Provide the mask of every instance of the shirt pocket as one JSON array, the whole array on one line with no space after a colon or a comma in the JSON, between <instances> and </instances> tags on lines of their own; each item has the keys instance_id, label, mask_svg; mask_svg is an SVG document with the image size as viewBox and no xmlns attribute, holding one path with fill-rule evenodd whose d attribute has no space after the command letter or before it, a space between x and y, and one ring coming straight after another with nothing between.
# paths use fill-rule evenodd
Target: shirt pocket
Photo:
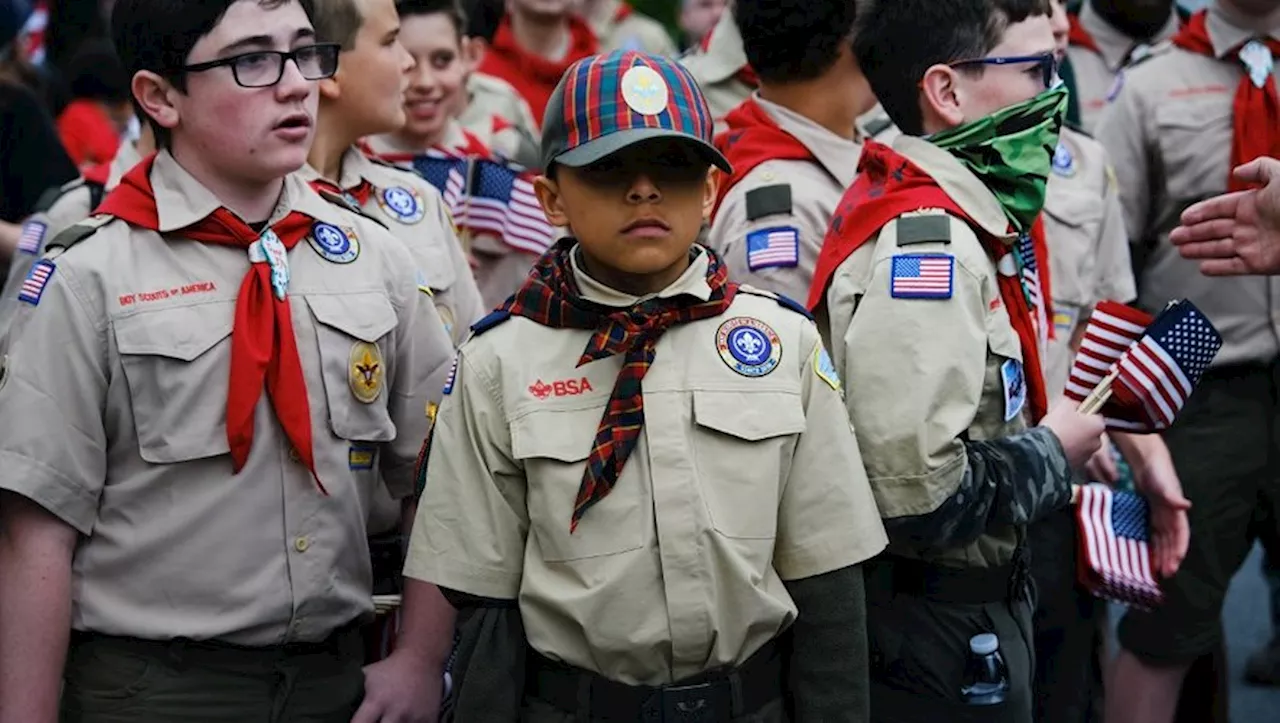
<instances>
[{"instance_id":1,"label":"shirt pocket","mask_svg":"<svg viewBox=\"0 0 1280 723\"><path fill-rule=\"evenodd\" d=\"M586 511L575 532L570 532L573 510L604 408L596 406L591 408L538 410L524 414L511 423L513 457L523 463L527 482L527 503L531 529L545 562L564 562L614 555L640 548L644 543L645 505L650 504L649 480L636 469L644 463L640 439L624 465L622 475L609 494Z\"/></svg>"},{"instance_id":2,"label":"shirt pocket","mask_svg":"<svg viewBox=\"0 0 1280 723\"><path fill-rule=\"evenodd\" d=\"M1230 164L1230 151L1233 134L1232 104L1228 96L1216 96L1195 102L1167 103L1156 108L1157 138L1167 192L1170 199L1180 206L1225 192Z\"/></svg>"},{"instance_id":3,"label":"shirt pocket","mask_svg":"<svg viewBox=\"0 0 1280 723\"><path fill-rule=\"evenodd\" d=\"M129 392L141 459L154 464L168 464L217 456L230 452L225 430L229 372L230 338L234 317L234 300L144 312L116 319L112 323L118 353Z\"/></svg>"},{"instance_id":4,"label":"shirt pocket","mask_svg":"<svg viewBox=\"0 0 1280 723\"><path fill-rule=\"evenodd\" d=\"M379 292L308 296L306 301L317 323L316 332L322 379L331 428L337 437L350 441L389 442L395 438L396 428L390 416L387 397L394 370L389 363L390 340L385 337L397 326L398 318L389 300Z\"/></svg>"},{"instance_id":5,"label":"shirt pocket","mask_svg":"<svg viewBox=\"0 0 1280 723\"><path fill-rule=\"evenodd\" d=\"M1062 190L1052 188L1046 200L1046 229L1050 254L1054 300L1087 307L1093 303L1094 290L1092 280L1094 271L1096 243L1103 217L1103 197L1089 194L1085 189Z\"/></svg>"},{"instance_id":6,"label":"shirt pocket","mask_svg":"<svg viewBox=\"0 0 1280 723\"><path fill-rule=\"evenodd\" d=\"M772 539L776 538L778 505L791 463L797 436L805 430L806 420L799 394L779 391L725 391L695 390L693 394L694 427L691 443L702 494L714 529L726 537L744 539Z\"/></svg>"}]
</instances>

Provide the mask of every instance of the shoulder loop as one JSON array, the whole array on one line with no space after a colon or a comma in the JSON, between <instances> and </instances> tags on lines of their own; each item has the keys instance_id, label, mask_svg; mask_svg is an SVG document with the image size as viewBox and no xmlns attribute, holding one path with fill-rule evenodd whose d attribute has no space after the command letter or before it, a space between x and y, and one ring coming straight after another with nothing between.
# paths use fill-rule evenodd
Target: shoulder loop
<instances>
[{"instance_id":1,"label":"shoulder loop","mask_svg":"<svg viewBox=\"0 0 1280 723\"><path fill-rule=\"evenodd\" d=\"M381 227L389 230L389 227L381 220L367 213L357 205L353 204L343 196L324 189L315 189L318 194L325 200L337 206L360 216L371 221Z\"/></svg>"},{"instance_id":2,"label":"shoulder loop","mask_svg":"<svg viewBox=\"0 0 1280 723\"><path fill-rule=\"evenodd\" d=\"M745 195L745 208L748 222L768 216L779 214L791 214L793 206L791 185L786 183L758 187L749 191Z\"/></svg>"},{"instance_id":3,"label":"shoulder loop","mask_svg":"<svg viewBox=\"0 0 1280 723\"><path fill-rule=\"evenodd\" d=\"M62 185L46 189L38 198L33 210L34 213L46 212L61 198L69 192L87 183L83 177L79 177Z\"/></svg>"},{"instance_id":4,"label":"shoulder loop","mask_svg":"<svg viewBox=\"0 0 1280 723\"><path fill-rule=\"evenodd\" d=\"M739 293L743 293L773 300L782 307L797 313L812 321L815 319L812 315L803 305L787 296L776 292L763 290L746 284L741 284L738 289Z\"/></svg>"},{"instance_id":5,"label":"shoulder loop","mask_svg":"<svg viewBox=\"0 0 1280 723\"><path fill-rule=\"evenodd\" d=\"M90 217L67 228L55 236L46 246L46 252L56 249L66 250L94 234L104 226L116 218L107 214L99 214Z\"/></svg>"},{"instance_id":6,"label":"shoulder loop","mask_svg":"<svg viewBox=\"0 0 1280 723\"><path fill-rule=\"evenodd\" d=\"M473 324L470 328L475 337L497 326L506 321L512 316L508 310L500 309L489 314Z\"/></svg>"}]
</instances>

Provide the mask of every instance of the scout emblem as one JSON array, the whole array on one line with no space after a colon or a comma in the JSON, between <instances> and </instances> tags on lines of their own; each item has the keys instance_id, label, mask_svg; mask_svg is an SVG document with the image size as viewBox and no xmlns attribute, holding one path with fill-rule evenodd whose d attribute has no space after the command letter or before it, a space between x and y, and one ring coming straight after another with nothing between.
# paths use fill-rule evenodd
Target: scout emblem
<instances>
[{"instance_id":1,"label":"scout emblem","mask_svg":"<svg viewBox=\"0 0 1280 723\"><path fill-rule=\"evenodd\" d=\"M716 341L717 349L722 359L730 369L746 377L763 377L778 367L782 352L782 346L779 338L772 328L760 320L747 317L736 317L723 322L717 330Z\"/></svg>"},{"instance_id":2,"label":"scout emblem","mask_svg":"<svg viewBox=\"0 0 1280 723\"><path fill-rule=\"evenodd\" d=\"M813 365L816 376L828 384L833 390L840 391L841 385L838 373L827 350L820 345L815 351Z\"/></svg>"},{"instance_id":3,"label":"scout emblem","mask_svg":"<svg viewBox=\"0 0 1280 723\"><path fill-rule=\"evenodd\" d=\"M909 299L950 299L952 295L954 260L953 256L936 254L905 254L892 257L891 294L892 298Z\"/></svg>"},{"instance_id":4,"label":"scout emblem","mask_svg":"<svg viewBox=\"0 0 1280 723\"><path fill-rule=\"evenodd\" d=\"M425 409L426 417L431 425L434 425L438 412L439 406L437 403L428 401Z\"/></svg>"},{"instance_id":5,"label":"scout emblem","mask_svg":"<svg viewBox=\"0 0 1280 723\"><path fill-rule=\"evenodd\" d=\"M358 401L367 404L374 402L379 396L384 382L384 366L381 352L376 344L361 341L354 344L349 354L349 385L353 394Z\"/></svg>"},{"instance_id":6,"label":"scout emblem","mask_svg":"<svg viewBox=\"0 0 1280 723\"><path fill-rule=\"evenodd\" d=\"M658 115L666 109L669 99L669 90L666 83L658 72L647 66L638 65L629 69L621 78L621 94L628 108L637 113L647 116Z\"/></svg>"},{"instance_id":7,"label":"scout emblem","mask_svg":"<svg viewBox=\"0 0 1280 723\"><path fill-rule=\"evenodd\" d=\"M1011 421L1019 415L1025 404L1027 396L1027 389L1022 365L1018 360L1010 359L1004 362L1001 367L1001 375L1003 384L1005 403L1005 422Z\"/></svg>"},{"instance_id":8,"label":"scout emblem","mask_svg":"<svg viewBox=\"0 0 1280 723\"><path fill-rule=\"evenodd\" d=\"M1069 148L1061 141L1059 141L1052 160L1052 167L1054 172L1063 177L1071 177L1075 175L1074 158Z\"/></svg>"},{"instance_id":9,"label":"scout emblem","mask_svg":"<svg viewBox=\"0 0 1280 723\"><path fill-rule=\"evenodd\" d=\"M1239 58L1246 67L1251 81L1255 87L1260 89L1264 87L1274 68L1274 59L1271 51L1267 45L1255 39L1248 42L1239 52Z\"/></svg>"},{"instance_id":10,"label":"scout emblem","mask_svg":"<svg viewBox=\"0 0 1280 723\"><path fill-rule=\"evenodd\" d=\"M48 227L44 222L32 220L23 225L17 247L19 251L30 254L36 254L40 252Z\"/></svg>"},{"instance_id":11,"label":"scout emblem","mask_svg":"<svg viewBox=\"0 0 1280 723\"><path fill-rule=\"evenodd\" d=\"M389 214L401 223L408 225L418 223L424 218L425 212L424 204L416 192L403 187L396 186L384 189L377 197L380 206Z\"/></svg>"},{"instance_id":12,"label":"scout emblem","mask_svg":"<svg viewBox=\"0 0 1280 723\"><path fill-rule=\"evenodd\" d=\"M22 284L18 296L19 300L34 306L39 304L47 284L56 270L54 263L47 259L41 259L35 263L29 271Z\"/></svg>"},{"instance_id":13,"label":"scout emblem","mask_svg":"<svg viewBox=\"0 0 1280 723\"><path fill-rule=\"evenodd\" d=\"M334 225L322 222L316 222L312 228L312 233L308 238L310 244L322 257L333 263L346 264L355 260L359 254L359 243L353 231L347 232Z\"/></svg>"}]
</instances>

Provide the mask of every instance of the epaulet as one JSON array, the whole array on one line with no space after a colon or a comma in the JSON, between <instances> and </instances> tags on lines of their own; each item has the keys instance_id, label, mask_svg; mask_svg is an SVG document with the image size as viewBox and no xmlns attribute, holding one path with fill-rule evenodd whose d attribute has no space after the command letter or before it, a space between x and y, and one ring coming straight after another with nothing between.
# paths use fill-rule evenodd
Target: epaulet
<instances>
[{"instance_id":1,"label":"epaulet","mask_svg":"<svg viewBox=\"0 0 1280 723\"><path fill-rule=\"evenodd\" d=\"M87 181L83 177L79 177L57 187L52 187L47 189L39 196L32 212L40 213L45 212L52 208L55 203L67 193L80 187L86 185Z\"/></svg>"},{"instance_id":2,"label":"epaulet","mask_svg":"<svg viewBox=\"0 0 1280 723\"><path fill-rule=\"evenodd\" d=\"M59 233L46 245L46 252L55 249L67 250L95 233L114 219L114 216L106 214L97 214L70 226Z\"/></svg>"},{"instance_id":3,"label":"epaulet","mask_svg":"<svg viewBox=\"0 0 1280 723\"><path fill-rule=\"evenodd\" d=\"M790 183L780 183L761 187L750 190L745 195L745 207L748 222L768 216L782 214L791 214L793 208L792 191Z\"/></svg>"},{"instance_id":4,"label":"epaulet","mask_svg":"<svg viewBox=\"0 0 1280 723\"><path fill-rule=\"evenodd\" d=\"M361 216L375 223L382 228L389 230L389 227L381 220L367 213L359 206L353 203L343 196L324 189L315 189L318 194L325 200L344 209Z\"/></svg>"},{"instance_id":5,"label":"epaulet","mask_svg":"<svg viewBox=\"0 0 1280 723\"><path fill-rule=\"evenodd\" d=\"M814 318L810 312L801 304L790 298L782 294L757 288L746 284L740 284L738 290L741 293L745 293L751 295L773 300L781 306L799 314L812 321Z\"/></svg>"},{"instance_id":6,"label":"epaulet","mask_svg":"<svg viewBox=\"0 0 1280 723\"><path fill-rule=\"evenodd\" d=\"M473 336L477 336L495 327L508 320L511 316L510 310L500 309L489 314L473 324L470 328L472 332Z\"/></svg>"},{"instance_id":7,"label":"epaulet","mask_svg":"<svg viewBox=\"0 0 1280 723\"><path fill-rule=\"evenodd\" d=\"M926 243L938 243L949 244L951 240L951 221L949 215L941 209L924 209L904 214L897 219L897 247Z\"/></svg>"}]
</instances>

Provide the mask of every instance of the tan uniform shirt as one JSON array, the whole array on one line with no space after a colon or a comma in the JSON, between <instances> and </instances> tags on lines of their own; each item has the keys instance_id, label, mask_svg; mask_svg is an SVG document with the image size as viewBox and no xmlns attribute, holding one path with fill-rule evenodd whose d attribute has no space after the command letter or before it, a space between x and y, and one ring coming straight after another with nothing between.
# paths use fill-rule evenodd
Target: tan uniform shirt
<instances>
[{"instance_id":1,"label":"tan uniform shirt","mask_svg":"<svg viewBox=\"0 0 1280 723\"><path fill-rule=\"evenodd\" d=\"M1078 16L1081 26L1090 33L1101 53L1074 44L1068 48L1068 56L1074 73L1081 114L1081 125L1090 133L1095 129L1103 110L1125 83L1125 67L1129 62L1141 60L1151 49L1151 45L1137 41L1110 24L1086 1ZM1179 31L1180 22L1175 8L1166 24L1151 41L1156 44L1166 41Z\"/></svg>"},{"instance_id":2,"label":"tan uniform shirt","mask_svg":"<svg viewBox=\"0 0 1280 723\"><path fill-rule=\"evenodd\" d=\"M999 293L997 271L974 231L963 221L949 216L950 242L903 243L898 238L899 217L837 267L818 318L836 365L848 384L847 404L880 511L885 519L928 514L956 492L968 465L962 437L975 441L1006 437L1025 429L1023 406L1010 401L1001 369L1022 364L1021 347ZM1006 215L992 193L949 153L917 137L901 136L893 147L930 175L985 230L1015 243ZM908 254L940 254L953 258L951 299L892 298L891 281L894 256ZM1014 528L992 529L968 547L943 550L906 549L890 542L895 553L940 561L949 565L982 567L1008 563L1018 538ZM921 210L918 215L943 215L942 211Z\"/></svg>"},{"instance_id":3,"label":"tan uniform shirt","mask_svg":"<svg viewBox=\"0 0 1280 723\"><path fill-rule=\"evenodd\" d=\"M500 78L476 71L469 75L466 88L469 98L467 106L458 118L459 124L478 138L498 154L531 168L539 165L538 148L539 131L528 104L514 87ZM499 118L505 123L494 123Z\"/></svg>"},{"instance_id":4,"label":"tan uniform shirt","mask_svg":"<svg viewBox=\"0 0 1280 723\"><path fill-rule=\"evenodd\" d=\"M713 221L707 244L722 256L733 279L785 295L802 303L806 300L827 227L846 188L853 182L862 144L841 137L801 115L757 96L756 102L785 131L797 139L816 156L818 163L802 160L770 160L754 168L728 192ZM789 208L778 199L789 199Z\"/></svg>"},{"instance_id":5,"label":"tan uniform shirt","mask_svg":"<svg viewBox=\"0 0 1280 723\"><path fill-rule=\"evenodd\" d=\"M320 199L299 176L289 176L272 221L296 210L336 227L358 242L358 256L346 264L326 260L312 238L289 251L291 317L307 384L317 473L330 494L323 497L307 469L295 460L264 390L256 408L252 450L242 471L233 475L225 424L235 302L249 263L245 250L161 235L197 222L219 207L219 200L163 152L152 170L161 233L139 230L114 219L65 252L50 250L56 267L20 334L12 340L0 394L0 461L7 471L0 486L32 499L84 535L73 557L73 628L148 639L213 639L254 646L323 639L339 626L373 612L365 511L380 477L398 497L413 493L415 459L427 429L426 405L440 394L453 352L428 296L417 289L408 251L378 224Z\"/></svg>"},{"instance_id":6,"label":"tan uniform shirt","mask_svg":"<svg viewBox=\"0 0 1280 723\"><path fill-rule=\"evenodd\" d=\"M815 576L861 562L878 553L886 542L832 371L811 321L771 299L741 291L724 315L671 328L663 335L643 385L645 425L613 491L583 516L575 533L570 534L570 516L596 430L623 360L618 356L576 367L591 331L550 329L518 316L468 341L460 350L455 385L441 406L433 436L426 486L410 546L405 575L477 595L518 600L529 642L540 653L624 683L662 685L722 665L741 663L795 620L796 608L781 581ZM750 324L773 331L771 372L752 377L730 369L730 351L717 352L717 335ZM709 297L703 254L684 275L659 295ZM639 300L604 287L575 268L585 299L622 308Z\"/></svg>"},{"instance_id":7,"label":"tan uniform shirt","mask_svg":"<svg viewBox=\"0 0 1280 723\"><path fill-rule=\"evenodd\" d=\"M1119 193L1106 152L1096 140L1070 129L1064 129L1054 161L1053 172L1049 179L1043 216L1048 244L1052 284L1055 338L1049 340L1044 366L1047 388L1051 397L1061 394L1065 387L1073 358L1072 341L1099 301L1108 300L1129 303L1137 297Z\"/></svg>"},{"instance_id":8,"label":"tan uniform shirt","mask_svg":"<svg viewBox=\"0 0 1280 723\"><path fill-rule=\"evenodd\" d=\"M756 88L744 82L738 75L739 71L748 65L741 36L730 11L725 11L713 29L711 39L706 50L695 49L681 58L680 62L689 70L703 92L716 123L716 132L724 131L722 119L735 107L749 97Z\"/></svg>"},{"instance_id":9,"label":"tan uniform shirt","mask_svg":"<svg viewBox=\"0 0 1280 723\"><path fill-rule=\"evenodd\" d=\"M1218 60L1166 45L1155 50L1154 56L1129 70L1125 87L1103 117L1096 134L1109 153L1115 168L1128 234L1137 256L1147 255L1139 276L1139 303L1149 311L1158 311L1171 299L1188 298L1204 312L1222 334L1226 343L1215 358L1215 365L1271 361L1280 351L1280 277L1209 278L1200 274L1196 263L1182 258L1168 242L1168 234L1188 204L1226 192L1233 132L1233 100L1244 70L1237 58L1224 56L1232 48L1267 31L1266 26L1249 29L1244 20L1228 17L1220 4L1214 4L1208 17L1208 29ZM1270 26L1270 37L1280 38L1279 12Z\"/></svg>"},{"instance_id":10,"label":"tan uniform shirt","mask_svg":"<svg viewBox=\"0 0 1280 723\"><path fill-rule=\"evenodd\" d=\"M678 49L663 25L647 15L634 11L620 21L615 18L623 3L619 0L600 0L591 8L588 20L599 41L601 54L619 50L633 50L672 57L677 55Z\"/></svg>"}]
</instances>

